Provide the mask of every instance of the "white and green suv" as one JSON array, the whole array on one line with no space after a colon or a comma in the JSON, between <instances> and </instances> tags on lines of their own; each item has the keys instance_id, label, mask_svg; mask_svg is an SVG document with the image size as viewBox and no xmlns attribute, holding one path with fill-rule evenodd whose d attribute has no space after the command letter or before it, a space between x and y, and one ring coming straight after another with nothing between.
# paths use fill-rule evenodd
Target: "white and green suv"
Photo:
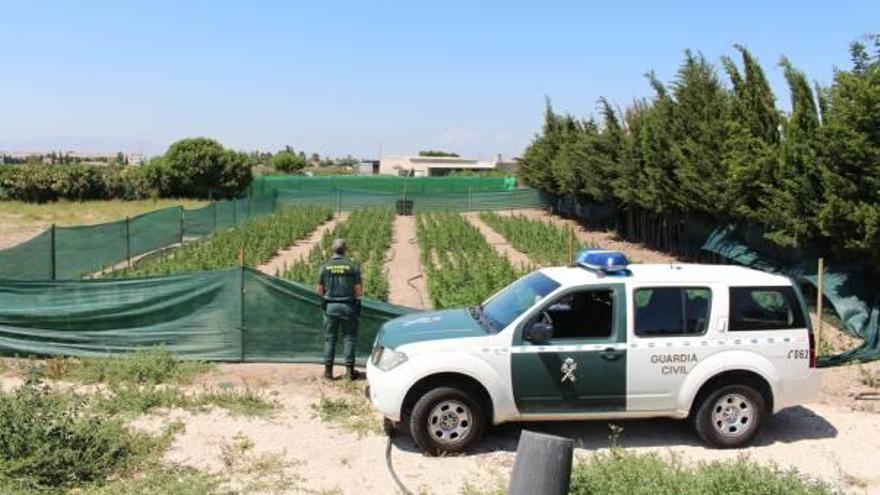
<instances>
[{"instance_id":1,"label":"white and green suv","mask_svg":"<svg viewBox=\"0 0 880 495\"><path fill-rule=\"evenodd\" d=\"M628 265L623 254L604 251L579 252L577 266L546 268L526 275L476 307L411 314L386 323L378 333L368 365L369 398L391 427L404 423L417 445L429 454L462 451L478 439L489 424L519 421L578 420L665 417L691 419L700 438L714 447L739 447L752 440L767 414L810 400L818 391L815 344L802 296L789 278L735 266L682 264Z\"/></svg>"}]
</instances>

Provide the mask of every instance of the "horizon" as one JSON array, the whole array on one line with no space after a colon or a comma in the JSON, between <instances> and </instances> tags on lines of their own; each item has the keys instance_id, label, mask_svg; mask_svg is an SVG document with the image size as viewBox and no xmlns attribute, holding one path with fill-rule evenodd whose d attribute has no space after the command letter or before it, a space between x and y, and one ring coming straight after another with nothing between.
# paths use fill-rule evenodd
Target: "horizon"
<instances>
[{"instance_id":1,"label":"horizon","mask_svg":"<svg viewBox=\"0 0 880 495\"><path fill-rule=\"evenodd\" d=\"M70 5L59 2L6 5L7 41L0 50L7 73L23 75L0 80L6 118L0 124L0 151L75 151L161 154L174 140L205 135L236 151L277 151L287 145L307 153L372 158L382 155L413 155L423 149L440 149L479 159L519 156L541 126L546 96L557 110L584 118L593 116L600 96L621 107L652 93L643 75L653 70L664 83L672 79L686 49L700 52L720 70L719 57L734 54L733 44L740 43L750 49L764 67L780 108L788 109L788 94L778 62L783 54L817 84L830 85L836 67L849 68L849 44L875 29L870 20L880 17L880 3L844 2L829 9L819 2L747 3L721 15L695 1L666 6L652 4L592 6L562 3L541 6L456 2L441 5L349 4L343 8L267 1L252 5L194 2L182 6L166 1L131 6L92 1Z\"/></svg>"}]
</instances>

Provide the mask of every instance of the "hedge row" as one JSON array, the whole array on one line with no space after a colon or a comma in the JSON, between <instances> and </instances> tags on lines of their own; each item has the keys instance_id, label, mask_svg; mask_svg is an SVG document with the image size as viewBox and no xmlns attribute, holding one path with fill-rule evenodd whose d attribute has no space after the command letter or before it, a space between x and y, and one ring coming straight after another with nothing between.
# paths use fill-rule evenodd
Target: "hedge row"
<instances>
[{"instance_id":1,"label":"hedge row","mask_svg":"<svg viewBox=\"0 0 880 495\"><path fill-rule=\"evenodd\" d=\"M29 202L45 202L63 199L75 201L113 199L139 199L161 197L223 198L238 197L247 189L252 179L250 162L245 155L224 148L215 141L203 138L181 140L170 147L165 156L152 160L149 164L139 167L102 166L77 164L67 165L28 164L24 165L0 165L0 200L19 200Z\"/></svg>"}]
</instances>

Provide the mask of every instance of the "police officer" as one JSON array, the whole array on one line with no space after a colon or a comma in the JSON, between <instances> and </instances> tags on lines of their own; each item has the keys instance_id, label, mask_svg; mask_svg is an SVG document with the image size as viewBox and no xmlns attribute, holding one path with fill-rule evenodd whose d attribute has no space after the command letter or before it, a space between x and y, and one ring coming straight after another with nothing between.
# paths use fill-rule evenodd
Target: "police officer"
<instances>
[{"instance_id":1,"label":"police officer","mask_svg":"<svg viewBox=\"0 0 880 495\"><path fill-rule=\"evenodd\" d=\"M354 369L355 357L355 346L358 328L358 318L360 314L360 300L363 290L360 270L358 266L344 256L347 248L345 239L334 239L331 248L333 256L322 264L319 273L316 291L322 298L322 306L324 317L324 379L333 379L333 366L338 335L342 332L343 346L343 356L347 371L347 375L350 380L357 380L361 375Z\"/></svg>"}]
</instances>

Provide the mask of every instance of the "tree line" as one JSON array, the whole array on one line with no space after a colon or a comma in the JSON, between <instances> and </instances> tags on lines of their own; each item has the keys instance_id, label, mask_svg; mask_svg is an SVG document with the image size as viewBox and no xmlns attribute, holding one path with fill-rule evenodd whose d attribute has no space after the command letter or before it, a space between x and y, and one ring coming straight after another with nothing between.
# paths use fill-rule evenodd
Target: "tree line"
<instances>
[{"instance_id":1,"label":"tree line","mask_svg":"<svg viewBox=\"0 0 880 495\"><path fill-rule=\"evenodd\" d=\"M164 155L153 159L147 164L137 167L129 167L110 164L103 166L80 164L32 164L0 166L0 199L42 202L60 200L143 199L156 197L217 199L238 197L245 193L252 180L251 161L246 154L226 149L219 142L206 138L192 138L181 140L173 144Z\"/></svg>"},{"instance_id":2,"label":"tree line","mask_svg":"<svg viewBox=\"0 0 880 495\"><path fill-rule=\"evenodd\" d=\"M880 34L850 44L851 68L836 70L830 87L815 85L784 56L779 63L790 93L790 111L781 111L761 64L744 46L735 46L736 57L722 56L720 70L699 53L688 51L672 82L665 84L652 72L646 75L654 94L620 109L604 98L598 100L598 116L585 119L555 112L548 101L542 130L525 150L517 172L521 180L548 193L612 205L620 212L642 216L642 230L660 233L643 237L662 244L658 236L674 236L677 227L667 225L671 219L701 219L761 225L768 241L783 248L809 248L828 253L855 254L880 267Z\"/></svg>"}]
</instances>

